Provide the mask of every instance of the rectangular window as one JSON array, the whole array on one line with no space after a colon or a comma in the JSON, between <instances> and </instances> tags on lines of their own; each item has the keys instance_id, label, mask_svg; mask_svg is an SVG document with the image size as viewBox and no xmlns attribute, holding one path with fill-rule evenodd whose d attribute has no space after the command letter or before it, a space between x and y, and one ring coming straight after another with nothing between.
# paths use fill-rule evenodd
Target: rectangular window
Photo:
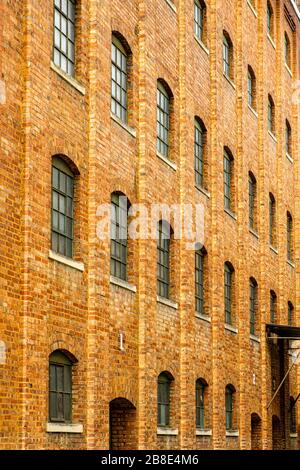
<instances>
[{"instance_id":1,"label":"rectangular window","mask_svg":"<svg viewBox=\"0 0 300 470\"><path fill-rule=\"evenodd\" d=\"M293 260L293 224L292 219L290 215L288 215L287 218L287 256L288 260L292 262Z\"/></svg>"},{"instance_id":2,"label":"rectangular window","mask_svg":"<svg viewBox=\"0 0 300 470\"><path fill-rule=\"evenodd\" d=\"M233 426L233 401L232 392L226 390L225 400L226 408L226 430L232 430Z\"/></svg>"},{"instance_id":3,"label":"rectangular window","mask_svg":"<svg viewBox=\"0 0 300 470\"><path fill-rule=\"evenodd\" d=\"M270 319L271 323L276 323L277 311L277 300L276 296L272 291L270 294Z\"/></svg>"},{"instance_id":4,"label":"rectangular window","mask_svg":"<svg viewBox=\"0 0 300 470\"><path fill-rule=\"evenodd\" d=\"M75 0L54 0L54 33L53 56L53 62L67 74L74 77L75 57Z\"/></svg>"},{"instance_id":5,"label":"rectangular window","mask_svg":"<svg viewBox=\"0 0 300 470\"><path fill-rule=\"evenodd\" d=\"M225 278L224 287L225 313L225 323L229 325L233 324L232 323L232 273L230 269L226 264L225 267Z\"/></svg>"},{"instance_id":6,"label":"rectangular window","mask_svg":"<svg viewBox=\"0 0 300 470\"><path fill-rule=\"evenodd\" d=\"M195 170L195 180L196 184L200 187L204 187L204 139L205 139L203 130L202 130L200 125L196 121L195 130L194 142Z\"/></svg>"},{"instance_id":7,"label":"rectangular window","mask_svg":"<svg viewBox=\"0 0 300 470\"><path fill-rule=\"evenodd\" d=\"M201 252L196 252L195 257L195 293L196 307L196 311L199 313L204 314L204 254Z\"/></svg>"},{"instance_id":8,"label":"rectangular window","mask_svg":"<svg viewBox=\"0 0 300 470\"><path fill-rule=\"evenodd\" d=\"M252 282L250 282L250 334L255 335L256 331L256 304L257 298L256 300L257 290L256 285Z\"/></svg>"},{"instance_id":9,"label":"rectangular window","mask_svg":"<svg viewBox=\"0 0 300 470\"><path fill-rule=\"evenodd\" d=\"M123 197L113 192L111 200L111 275L120 279L127 281L127 213L128 215L127 206L127 199L124 195Z\"/></svg>"},{"instance_id":10,"label":"rectangular window","mask_svg":"<svg viewBox=\"0 0 300 470\"><path fill-rule=\"evenodd\" d=\"M231 196L232 176L232 163L230 158L226 151L224 154L224 202L225 208L231 210L232 208Z\"/></svg>"},{"instance_id":11,"label":"rectangular window","mask_svg":"<svg viewBox=\"0 0 300 470\"><path fill-rule=\"evenodd\" d=\"M73 254L73 212L74 190L74 182L73 177L53 165L52 170L52 250L55 252L67 257L72 258Z\"/></svg>"},{"instance_id":12,"label":"rectangular window","mask_svg":"<svg viewBox=\"0 0 300 470\"><path fill-rule=\"evenodd\" d=\"M162 297L169 298L170 268L170 230L166 223L161 222L159 223L157 253L158 254L157 269L157 294Z\"/></svg>"},{"instance_id":13,"label":"rectangular window","mask_svg":"<svg viewBox=\"0 0 300 470\"><path fill-rule=\"evenodd\" d=\"M169 141L170 119L170 100L168 95L164 87L158 82L157 95L157 150L162 156L168 157L169 149Z\"/></svg>"},{"instance_id":14,"label":"rectangular window","mask_svg":"<svg viewBox=\"0 0 300 470\"><path fill-rule=\"evenodd\" d=\"M230 76L230 49L228 41L224 36L223 41L223 70L225 75L229 78Z\"/></svg>"},{"instance_id":15,"label":"rectangular window","mask_svg":"<svg viewBox=\"0 0 300 470\"><path fill-rule=\"evenodd\" d=\"M269 239L270 245L275 246L276 242L275 237L275 202L274 198L270 195L269 204Z\"/></svg>"},{"instance_id":16,"label":"rectangular window","mask_svg":"<svg viewBox=\"0 0 300 470\"><path fill-rule=\"evenodd\" d=\"M255 181L253 177L249 176L249 225L251 229L255 229L256 222L255 219L255 215L256 195L256 185Z\"/></svg>"},{"instance_id":17,"label":"rectangular window","mask_svg":"<svg viewBox=\"0 0 300 470\"><path fill-rule=\"evenodd\" d=\"M122 122L127 122L127 83L128 79L127 74L127 56L125 51L121 43L117 38L113 37L112 48L112 84L111 82L112 90L111 109L112 113L118 117Z\"/></svg>"},{"instance_id":18,"label":"rectangular window","mask_svg":"<svg viewBox=\"0 0 300 470\"><path fill-rule=\"evenodd\" d=\"M195 34L200 41L203 41L203 33L204 13L204 9L201 5L199 0L195 0L194 5L194 30Z\"/></svg>"},{"instance_id":19,"label":"rectangular window","mask_svg":"<svg viewBox=\"0 0 300 470\"><path fill-rule=\"evenodd\" d=\"M161 426L169 426L170 420L170 387L168 382L166 381L160 382L159 380L158 385L158 425Z\"/></svg>"},{"instance_id":20,"label":"rectangular window","mask_svg":"<svg viewBox=\"0 0 300 470\"><path fill-rule=\"evenodd\" d=\"M49 418L51 422L71 422L71 412L72 392L71 394L72 386L71 373L72 369L71 366L59 364L50 364L50 373L49 396L49 411L50 415Z\"/></svg>"},{"instance_id":21,"label":"rectangular window","mask_svg":"<svg viewBox=\"0 0 300 470\"><path fill-rule=\"evenodd\" d=\"M204 411L205 413L204 406L204 401L205 385L201 383L197 383L196 388L196 427L200 429L205 429L205 416Z\"/></svg>"}]
</instances>

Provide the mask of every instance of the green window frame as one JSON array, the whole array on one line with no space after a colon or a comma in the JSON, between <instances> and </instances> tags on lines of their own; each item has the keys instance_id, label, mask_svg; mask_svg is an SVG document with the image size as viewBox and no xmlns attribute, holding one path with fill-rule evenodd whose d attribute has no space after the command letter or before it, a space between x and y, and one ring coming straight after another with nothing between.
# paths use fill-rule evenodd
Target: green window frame
<instances>
[{"instance_id":1,"label":"green window frame","mask_svg":"<svg viewBox=\"0 0 300 470\"><path fill-rule=\"evenodd\" d=\"M169 151L169 144L170 122L170 98L169 94L166 89L161 82L158 81L157 88L157 151L165 157L168 157Z\"/></svg>"},{"instance_id":2,"label":"green window frame","mask_svg":"<svg viewBox=\"0 0 300 470\"><path fill-rule=\"evenodd\" d=\"M166 373L161 373L158 378L158 399L157 397L158 415L157 419L158 421L158 426L162 427L166 427L170 425L170 402L171 380Z\"/></svg>"},{"instance_id":3,"label":"green window frame","mask_svg":"<svg viewBox=\"0 0 300 470\"><path fill-rule=\"evenodd\" d=\"M194 149L195 171L195 182L198 186L203 188L205 184L204 167L204 154L206 138L206 131L203 125L195 119L194 134Z\"/></svg>"},{"instance_id":4,"label":"green window frame","mask_svg":"<svg viewBox=\"0 0 300 470\"><path fill-rule=\"evenodd\" d=\"M128 247L128 198L122 194L116 193L112 193L111 198L111 246L110 267L111 275L122 280L127 281L127 269Z\"/></svg>"},{"instance_id":5,"label":"green window frame","mask_svg":"<svg viewBox=\"0 0 300 470\"><path fill-rule=\"evenodd\" d=\"M169 224L163 220L158 223L157 251L157 292L158 296L165 298L169 298L170 290L170 245L171 229Z\"/></svg>"},{"instance_id":6,"label":"green window frame","mask_svg":"<svg viewBox=\"0 0 300 470\"><path fill-rule=\"evenodd\" d=\"M274 136L275 134L275 105L273 100L271 96L269 94L268 99L268 129Z\"/></svg>"},{"instance_id":7,"label":"green window frame","mask_svg":"<svg viewBox=\"0 0 300 470\"><path fill-rule=\"evenodd\" d=\"M120 40L113 35L112 42L112 47L111 70L112 75L111 88L111 110L114 115L123 122L127 124L128 116L128 56Z\"/></svg>"},{"instance_id":8,"label":"green window frame","mask_svg":"<svg viewBox=\"0 0 300 470\"><path fill-rule=\"evenodd\" d=\"M250 299L249 303L250 311L250 334L255 335L256 333L256 313L257 307L256 309L257 301L257 284L255 280L254 279L250 279Z\"/></svg>"},{"instance_id":9,"label":"green window frame","mask_svg":"<svg viewBox=\"0 0 300 470\"><path fill-rule=\"evenodd\" d=\"M269 242L271 246L274 246L276 242L275 237L275 232L276 212L276 204L274 196L270 193L269 196Z\"/></svg>"},{"instance_id":10,"label":"green window frame","mask_svg":"<svg viewBox=\"0 0 300 470\"><path fill-rule=\"evenodd\" d=\"M225 150L224 151L224 205L226 209L231 210L232 210L232 193L233 163L233 159L231 155Z\"/></svg>"},{"instance_id":11,"label":"green window frame","mask_svg":"<svg viewBox=\"0 0 300 470\"><path fill-rule=\"evenodd\" d=\"M200 0L195 0L194 3L194 32L196 36L200 41L204 43L205 35L205 28L206 10L206 6L204 2Z\"/></svg>"},{"instance_id":12,"label":"green window frame","mask_svg":"<svg viewBox=\"0 0 300 470\"><path fill-rule=\"evenodd\" d=\"M72 363L61 351L54 351L49 358L49 421L51 422L70 423L72 419Z\"/></svg>"},{"instance_id":13,"label":"green window frame","mask_svg":"<svg viewBox=\"0 0 300 470\"><path fill-rule=\"evenodd\" d=\"M232 325L232 311L233 289L233 268L227 263L225 263L224 274L224 295L225 317L225 323L229 325Z\"/></svg>"},{"instance_id":14,"label":"green window frame","mask_svg":"<svg viewBox=\"0 0 300 470\"><path fill-rule=\"evenodd\" d=\"M205 428L205 397L206 385L202 379L198 379L196 382L196 428L204 430Z\"/></svg>"},{"instance_id":15,"label":"green window frame","mask_svg":"<svg viewBox=\"0 0 300 470\"><path fill-rule=\"evenodd\" d=\"M253 173L249 173L249 225L251 229L255 229L256 227L256 216L255 212L256 206L256 198L257 186L255 178L252 174Z\"/></svg>"},{"instance_id":16,"label":"green window frame","mask_svg":"<svg viewBox=\"0 0 300 470\"><path fill-rule=\"evenodd\" d=\"M277 297L274 291L270 291L270 319L271 323L276 323L277 319Z\"/></svg>"},{"instance_id":17,"label":"green window frame","mask_svg":"<svg viewBox=\"0 0 300 470\"><path fill-rule=\"evenodd\" d=\"M52 251L72 259L73 255L74 223L74 175L66 163L60 157L54 157L52 163Z\"/></svg>"},{"instance_id":18,"label":"green window frame","mask_svg":"<svg viewBox=\"0 0 300 470\"><path fill-rule=\"evenodd\" d=\"M196 312L197 312L203 315L205 313L204 308L204 280L205 258L205 253L204 249L195 252L195 300Z\"/></svg>"},{"instance_id":19,"label":"green window frame","mask_svg":"<svg viewBox=\"0 0 300 470\"><path fill-rule=\"evenodd\" d=\"M61 68L63 72L73 77L75 73L75 27L76 5L75 0L54 0L54 13L53 44L53 58L54 64Z\"/></svg>"},{"instance_id":20,"label":"green window frame","mask_svg":"<svg viewBox=\"0 0 300 470\"><path fill-rule=\"evenodd\" d=\"M226 424L226 430L229 431L233 429L233 410L234 412L233 403L233 396L234 392L231 386L227 386L225 390L225 404Z\"/></svg>"},{"instance_id":21,"label":"green window frame","mask_svg":"<svg viewBox=\"0 0 300 470\"><path fill-rule=\"evenodd\" d=\"M288 211L287 216L287 259L292 262L293 262L293 219L290 213Z\"/></svg>"}]
</instances>

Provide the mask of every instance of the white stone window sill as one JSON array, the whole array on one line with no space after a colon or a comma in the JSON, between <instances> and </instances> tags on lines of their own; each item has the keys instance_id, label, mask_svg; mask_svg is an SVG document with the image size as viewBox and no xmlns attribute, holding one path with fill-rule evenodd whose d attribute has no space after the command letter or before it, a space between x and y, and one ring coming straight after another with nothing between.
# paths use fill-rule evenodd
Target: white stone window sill
<instances>
[{"instance_id":1,"label":"white stone window sill","mask_svg":"<svg viewBox=\"0 0 300 470\"><path fill-rule=\"evenodd\" d=\"M157 435L172 436L177 436L178 434L178 429L174 429L168 428L158 427L157 430Z\"/></svg>"},{"instance_id":2,"label":"white stone window sill","mask_svg":"<svg viewBox=\"0 0 300 470\"><path fill-rule=\"evenodd\" d=\"M295 267L295 266L294 262L288 259L287 262L288 265L294 269Z\"/></svg>"},{"instance_id":3,"label":"white stone window sill","mask_svg":"<svg viewBox=\"0 0 300 470\"><path fill-rule=\"evenodd\" d=\"M292 163L294 163L294 161L290 154L286 153L286 156L288 160Z\"/></svg>"},{"instance_id":4,"label":"white stone window sill","mask_svg":"<svg viewBox=\"0 0 300 470\"><path fill-rule=\"evenodd\" d=\"M250 0L247 0L247 3L255 17L257 18L258 16L256 11Z\"/></svg>"},{"instance_id":5,"label":"white stone window sill","mask_svg":"<svg viewBox=\"0 0 300 470\"><path fill-rule=\"evenodd\" d=\"M250 335L250 339L255 342L258 343L262 342L261 341L259 337L255 335L251 334Z\"/></svg>"},{"instance_id":6,"label":"white stone window sill","mask_svg":"<svg viewBox=\"0 0 300 470\"><path fill-rule=\"evenodd\" d=\"M177 165L169 159L163 155L161 153L157 152L157 157L160 159L169 166L172 170L176 171L177 169Z\"/></svg>"},{"instance_id":7,"label":"white stone window sill","mask_svg":"<svg viewBox=\"0 0 300 470\"><path fill-rule=\"evenodd\" d=\"M133 285L121 279L117 278L113 276L110 276L110 283L117 286L125 289L132 292L136 293L136 286Z\"/></svg>"},{"instance_id":8,"label":"white stone window sill","mask_svg":"<svg viewBox=\"0 0 300 470\"><path fill-rule=\"evenodd\" d=\"M238 334L238 328L234 327L233 326L226 323L225 324L224 326L225 330L232 332L230 333Z\"/></svg>"},{"instance_id":9,"label":"white stone window sill","mask_svg":"<svg viewBox=\"0 0 300 470\"><path fill-rule=\"evenodd\" d=\"M271 34L267 33L267 37L274 49L276 49L276 45L274 41L270 35Z\"/></svg>"},{"instance_id":10,"label":"white stone window sill","mask_svg":"<svg viewBox=\"0 0 300 470\"><path fill-rule=\"evenodd\" d=\"M212 430L208 429L207 430L205 429L196 429L196 436L212 436Z\"/></svg>"},{"instance_id":11,"label":"white stone window sill","mask_svg":"<svg viewBox=\"0 0 300 470\"><path fill-rule=\"evenodd\" d=\"M297 438L298 436L298 434L296 433L290 433L290 438Z\"/></svg>"},{"instance_id":12,"label":"white stone window sill","mask_svg":"<svg viewBox=\"0 0 300 470\"><path fill-rule=\"evenodd\" d=\"M198 38L196 34L194 34L194 37L197 42L206 54L209 55L209 50L203 42Z\"/></svg>"},{"instance_id":13,"label":"white stone window sill","mask_svg":"<svg viewBox=\"0 0 300 470\"><path fill-rule=\"evenodd\" d=\"M248 108L256 118L258 118L258 114L256 110L251 106L248 104Z\"/></svg>"},{"instance_id":14,"label":"white stone window sill","mask_svg":"<svg viewBox=\"0 0 300 470\"><path fill-rule=\"evenodd\" d=\"M293 74L289 66L285 63L285 67L290 76L293 78Z\"/></svg>"},{"instance_id":15,"label":"white stone window sill","mask_svg":"<svg viewBox=\"0 0 300 470\"><path fill-rule=\"evenodd\" d=\"M269 245L271 251L275 253L277 256L278 254L278 250L276 248L271 245Z\"/></svg>"},{"instance_id":16,"label":"white stone window sill","mask_svg":"<svg viewBox=\"0 0 300 470\"><path fill-rule=\"evenodd\" d=\"M67 74L61 69L52 61L51 60L50 68L54 71L62 78L83 95L85 95L85 87L82 85L75 79L69 75Z\"/></svg>"},{"instance_id":17,"label":"white stone window sill","mask_svg":"<svg viewBox=\"0 0 300 470\"><path fill-rule=\"evenodd\" d=\"M226 430L226 437L238 437L239 435L239 431L237 430Z\"/></svg>"},{"instance_id":18,"label":"white stone window sill","mask_svg":"<svg viewBox=\"0 0 300 470\"><path fill-rule=\"evenodd\" d=\"M237 221L237 217L235 213L230 210L231 209L224 208L224 210L230 217L236 221Z\"/></svg>"},{"instance_id":19,"label":"white stone window sill","mask_svg":"<svg viewBox=\"0 0 300 470\"><path fill-rule=\"evenodd\" d=\"M259 239L259 234L256 232L257 231L251 228L249 228L249 232L256 238Z\"/></svg>"},{"instance_id":20,"label":"white stone window sill","mask_svg":"<svg viewBox=\"0 0 300 470\"><path fill-rule=\"evenodd\" d=\"M177 13L177 11L176 7L172 1L170 0L165 0L166 2L172 10L176 13Z\"/></svg>"},{"instance_id":21,"label":"white stone window sill","mask_svg":"<svg viewBox=\"0 0 300 470\"><path fill-rule=\"evenodd\" d=\"M210 197L210 193L204 188L196 184L195 183L195 188L209 199Z\"/></svg>"},{"instance_id":22,"label":"white stone window sill","mask_svg":"<svg viewBox=\"0 0 300 470\"><path fill-rule=\"evenodd\" d=\"M236 86L234 82L232 81L230 77L228 77L223 71L223 75L228 82L232 87L235 91L236 90Z\"/></svg>"},{"instance_id":23,"label":"white stone window sill","mask_svg":"<svg viewBox=\"0 0 300 470\"><path fill-rule=\"evenodd\" d=\"M83 425L81 424L76 424L56 423L47 423L46 426L46 431L49 433L74 433L79 434L83 433Z\"/></svg>"},{"instance_id":24,"label":"white stone window sill","mask_svg":"<svg viewBox=\"0 0 300 470\"><path fill-rule=\"evenodd\" d=\"M271 138L272 138L275 143L277 143L277 139L275 135L269 130L268 129L268 133Z\"/></svg>"},{"instance_id":25,"label":"white stone window sill","mask_svg":"<svg viewBox=\"0 0 300 470\"><path fill-rule=\"evenodd\" d=\"M121 120L116 116L112 113L111 114L111 119L115 122L121 127L128 133L133 137L136 138L136 130Z\"/></svg>"},{"instance_id":26,"label":"white stone window sill","mask_svg":"<svg viewBox=\"0 0 300 470\"><path fill-rule=\"evenodd\" d=\"M68 258L64 256L54 252L51 249L49 252L49 259L51 259L67 266L82 272L84 271L84 265L82 262L76 261L70 258Z\"/></svg>"},{"instance_id":27,"label":"white stone window sill","mask_svg":"<svg viewBox=\"0 0 300 470\"><path fill-rule=\"evenodd\" d=\"M161 304L169 307L176 310L178 309L178 303L175 302L169 299L164 298L159 296L157 296L157 302Z\"/></svg>"},{"instance_id":28,"label":"white stone window sill","mask_svg":"<svg viewBox=\"0 0 300 470\"><path fill-rule=\"evenodd\" d=\"M211 317L207 315L202 314L198 312L195 313L196 318L197 318L206 322L211 323Z\"/></svg>"}]
</instances>

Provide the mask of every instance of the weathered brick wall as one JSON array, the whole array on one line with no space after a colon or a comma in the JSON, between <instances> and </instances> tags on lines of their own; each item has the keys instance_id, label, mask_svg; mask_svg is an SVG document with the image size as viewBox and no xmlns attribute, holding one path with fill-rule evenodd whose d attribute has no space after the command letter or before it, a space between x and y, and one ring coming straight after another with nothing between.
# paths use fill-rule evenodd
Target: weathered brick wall
<instances>
[{"instance_id":1,"label":"weathered brick wall","mask_svg":"<svg viewBox=\"0 0 300 470\"><path fill-rule=\"evenodd\" d=\"M278 384L283 372L277 351L272 352L265 338L265 323L269 321L269 289L277 293L279 323L287 323L287 301L292 301L298 323L300 299L298 236L299 232L298 105L292 103L293 84L299 75L299 26L290 4L286 3L298 29L293 33L284 15L284 1L272 0L276 21L275 47L266 35L266 1L257 0L255 11L243 0L207 0L207 40L204 48L195 40L193 30L193 0L177 0L172 8L167 0L101 0L78 1L78 21L76 79L85 89L84 95L51 69L53 0L44 1L42 10L38 0L3 1L0 19L4 41L0 41L0 71L7 87L7 102L1 106L0 198L0 248L1 296L0 337L7 345L7 363L0 366L1 403L0 412L0 448L109 449L111 426L113 446L121 448L272 448L272 415L279 417L281 429L286 429L288 396L298 394L299 382L296 371L268 412L266 408L273 393L272 381ZM110 283L110 242L96 237L98 205L109 202L114 190L126 194L131 203L200 204L204 206L205 229L204 240L208 262L206 308L210 321L195 317L194 292L194 251L186 249L185 240L172 240L171 299L178 304L177 308L156 302L156 240L129 241L128 288ZM65 154L76 166L80 174L76 179L76 260L84 262L84 273L50 259L51 156ZM52 434L45 431L48 415L48 354L58 348L69 350L78 360L73 373L74 390L73 421L83 424L83 434ZM127 130L110 116L111 31L123 36L131 50L129 99L131 105ZM170 157L177 166L176 171L156 156L156 87L158 78L165 80L172 92L171 146ZM163 370L172 373L171 427L175 435L157 435L157 377ZM207 192L194 187L194 116L201 118L207 130ZM224 329L224 263L228 260L235 269L234 325L238 333ZM235 216L224 211L223 178L223 148L228 146L234 157ZM195 403L195 382L200 377L208 383L205 427L212 435L196 436ZM249 338L249 277L254 277L258 284L259 342ZM248 232L248 172L255 174L258 188L258 234ZM228 383L236 387L234 425L239 435L225 437L225 388ZM229 33L234 47L234 75L230 83L223 75L222 48L223 29ZM277 202L277 252L268 247L268 197L271 190ZM295 234L294 267L286 259L286 210L293 214ZM257 79L257 115L247 106L247 68L250 64ZM276 142L267 131L267 97L270 92L276 105ZM291 74L284 65L283 38L287 30L294 48ZM292 160L285 156L284 125L287 117L293 128ZM115 401L110 423L109 404L117 398L126 399L134 406L130 412ZM251 433L251 417L254 413L262 420ZM283 442L282 435L276 446L296 447L295 443ZM124 350L120 351L120 332L124 339Z\"/></svg>"}]
</instances>

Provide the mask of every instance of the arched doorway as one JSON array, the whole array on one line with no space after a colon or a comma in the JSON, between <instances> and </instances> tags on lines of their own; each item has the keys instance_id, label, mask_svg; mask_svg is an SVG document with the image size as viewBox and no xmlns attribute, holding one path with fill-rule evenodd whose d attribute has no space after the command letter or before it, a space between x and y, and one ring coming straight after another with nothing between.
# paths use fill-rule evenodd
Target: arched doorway
<instances>
[{"instance_id":1,"label":"arched doorway","mask_svg":"<svg viewBox=\"0 0 300 470\"><path fill-rule=\"evenodd\" d=\"M116 398L110 402L109 406L110 420L110 450L136 450L137 446L136 419L136 408L130 401L124 398Z\"/></svg>"},{"instance_id":2,"label":"arched doorway","mask_svg":"<svg viewBox=\"0 0 300 470\"><path fill-rule=\"evenodd\" d=\"M284 442L281 431L281 425L280 420L277 416L273 415L272 420L272 446L273 450L280 450L284 449Z\"/></svg>"},{"instance_id":3,"label":"arched doorway","mask_svg":"<svg viewBox=\"0 0 300 470\"><path fill-rule=\"evenodd\" d=\"M262 436L261 419L258 414L252 412L251 417L251 450L261 450L262 448Z\"/></svg>"}]
</instances>

